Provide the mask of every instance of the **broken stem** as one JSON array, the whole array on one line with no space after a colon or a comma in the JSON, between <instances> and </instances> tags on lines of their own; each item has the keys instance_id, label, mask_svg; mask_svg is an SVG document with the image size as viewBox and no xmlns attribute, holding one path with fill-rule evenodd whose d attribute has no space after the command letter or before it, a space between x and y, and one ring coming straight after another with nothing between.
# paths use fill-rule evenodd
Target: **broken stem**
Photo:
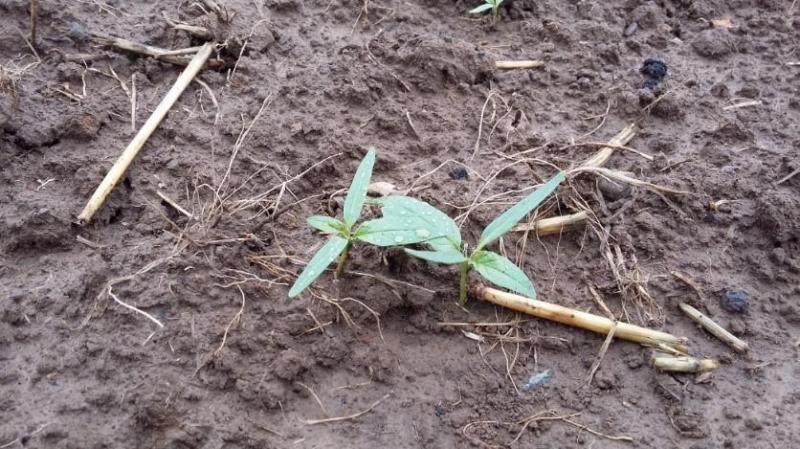
<instances>
[{"instance_id":1,"label":"broken stem","mask_svg":"<svg viewBox=\"0 0 800 449\"><path fill-rule=\"evenodd\" d=\"M513 230L518 232L535 231L538 236L557 234L575 227L583 225L589 217L588 211L582 211L577 213L568 215L560 216L537 220L531 223L527 223L516 226Z\"/></svg>"},{"instance_id":2,"label":"broken stem","mask_svg":"<svg viewBox=\"0 0 800 449\"><path fill-rule=\"evenodd\" d=\"M749 348L748 344L735 336L724 328L695 308L688 304L681 302L679 305L680 309L690 318L697 323L707 331L721 340L739 352L746 352Z\"/></svg>"},{"instance_id":3,"label":"broken stem","mask_svg":"<svg viewBox=\"0 0 800 449\"><path fill-rule=\"evenodd\" d=\"M686 339L677 337L667 333L646 328L623 322L616 322L611 319L558 305L490 288L479 284L474 290L475 296L485 301L524 313L545 319L607 335L616 326L614 337L631 341L654 347L661 345L675 349L681 352L685 347Z\"/></svg>"},{"instance_id":4,"label":"broken stem","mask_svg":"<svg viewBox=\"0 0 800 449\"><path fill-rule=\"evenodd\" d=\"M545 66L544 62L540 60L499 60L494 62L497 69L519 69L542 68Z\"/></svg>"},{"instance_id":5,"label":"broken stem","mask_svg":"<svg viewBox=\"0 0 800 449\"><path fill-rule=\"evenodd\" d=\"M149 138L186 88L201 69L213 51L213 44L204 44L178 78L170 90L126 148L108 172L78 217L78 223L87 224L104 203L110 193L125 174L129 166Z\"/></svg>"},{"instance_id":6,"label":"broken stem","mask_svg":"<svg viewBox=\"0 0 800 449\"><path fill-rule=\"evenodd\" d=\"M662 371L685 373L699 373L716 370L719 366L719 362L711 359L699 359L689 356L674 357L670 356L654 356L651 360L652 365L656 368Z\"/></svg>"}]
</instances>

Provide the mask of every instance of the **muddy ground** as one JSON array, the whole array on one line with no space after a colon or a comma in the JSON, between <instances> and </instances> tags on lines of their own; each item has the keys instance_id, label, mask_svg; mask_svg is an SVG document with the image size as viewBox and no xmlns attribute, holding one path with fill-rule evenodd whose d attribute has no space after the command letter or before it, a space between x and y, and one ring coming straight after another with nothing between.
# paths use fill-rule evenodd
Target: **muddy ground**
<instances>
[{"instance_id":1,"label":"muddy ground","mask_svg":"<svg viewBox=\"0 0 800 449\"><path fill-rule=\"evenodd\" d=\"M146 2L41 0L35 56L28 45L28 1L0 0L0 63L5 71L0 112L0 447L96 448L439 447L800 448L798 369L800 266L800 175L777 183L800 167L799 7L789 0L681 1L608 1L506 0L497 23L464 14L475 2L321 0L229 1L221 16L187 1ZM525 188L581 161L626 125L636 122L641 130L628 146L655 156L652 162L630 151L619 150L606 165L691 194L660 196L640 188L618 188L587 174L573 178L540 211L540 217L572 212L581 198L629 263L621 293L596 232L586 228L538 239L515 234L504 238L505 253L522 261L542 299L601 314L586 286L596 285L615 315L689 338L692 354L722 361L711 377L662 374L647 366L652 351L628 342L613 343L591 385L585 381L604 337L512 313L474 300L459 308L454 270L407 259L399 251L356 247L345 278L335 283L328 273L296 302L286 302L288 285L323 239L303 224L309 214L338 213L341 195L366 147L379 148L374 180L390 182L458 217L476 202L463 227L466 240L474 242L483 227ZM167 25L162 15L206 28L228 46L220 51L222 70L207 70L188 88L91 225L77 226L74 219L133 133L129 94L135 76L136 128L143 123L182 70L175 65L99 47L89 39L93 31L173 50L203 43ZM676 308L679 300L693 303L751 344L750 353L742 356L696 327ZM652 89L643 89L642 62L651 56L667 62L668 76ZM495 71L495 59L545 60L543 70ZM750 308L743 313L727 311L720 302L729 291L746 291ZM555 374L547 385L526 393L516 391L531 375L548 369ZM521 420L538 413L569 418L534 422L517 438ZM114 302L113 295L153 315L164 328ZM669 274L676 269L698 282L704 298ZM356 418L317 425L306 421L365 412ZM158 190L189 211L192 221L160 199ZM637 304L635 286L644 286L655 301ZM458 327L441 322L488 322L506 325ZM463 330L483 335L483 343L464 336Z\"/></svg>"}]
</instances>

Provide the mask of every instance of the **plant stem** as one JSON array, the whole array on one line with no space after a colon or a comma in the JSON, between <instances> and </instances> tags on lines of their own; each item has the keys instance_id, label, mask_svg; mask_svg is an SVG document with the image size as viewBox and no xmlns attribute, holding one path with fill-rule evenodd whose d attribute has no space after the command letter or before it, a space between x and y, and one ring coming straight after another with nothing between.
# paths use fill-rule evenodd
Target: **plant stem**
<instances>
[{"instance_id":1,"label":"plant stem","mask_svg":"<svg viewBox=\"0 0 800 449\"><path fill-rule=\"evenodd\" d=\"M468 281L468 276L470 267L469 265L469 261L468 261L461 264L460 271L460 284L459 301L461 305L465 304L467 299Z\"/></svg>"},{"instance_id":2,"label":"plant stem","mask_svg":"<svg viewBox=\"0 0 800 449\"><path fill-rule=\"evenodd\" d=\"M334 278L337 279L341 276L346 261L348 256L350 245L351 247L351 241L348 242L341 254L340 254L336 269L334 273Z\"/></svg>"}]
</instances>

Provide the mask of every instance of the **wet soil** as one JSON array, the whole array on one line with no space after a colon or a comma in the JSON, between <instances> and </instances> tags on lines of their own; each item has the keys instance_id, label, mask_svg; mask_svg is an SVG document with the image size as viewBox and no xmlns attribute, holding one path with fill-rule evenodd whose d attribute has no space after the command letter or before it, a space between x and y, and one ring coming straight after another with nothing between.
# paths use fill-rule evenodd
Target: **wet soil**
<instances>
[{"instance_id":1,"label":"wet soil","mask_svg":"<svg viewBox=\"0 0 800 449\"><path fill-rule=\"evenodd\" d=\"M777 182L800 167L800 69L798 8L792 1L592 1L506 0L497 23L464 14L474 1L230 0L222 17L191 2L41 1L35 56L28 45L28 1L0 0L0 61L5 71L0 108L0 447L96 448L393 447L540 447L755 448L800 447L798 339L800 335L800 176ZM307 215L338 212L343 190L368 145L379 149L374 180L390 182L458 217L476 203L463 224L465 239L473 242L485 225L524 189L588 157L603 142L634 121L641 129L629 146L655 156L653 161L620 149L606 166L691 194L660 196L640 188L622 188L585 174L570 180L540 212L541 217L573 211L577 200L589 206L627 260L635 259L654 303L644 307L618 288L597 234L587 229L539 238L508 235L501 249L521 262L544 300L602 314L586 288L596 284L616 316L689 337L692 354L719 359L723 366L707 378L659 373L647 365L652 351L624 341L613 343L591 385L585 381L604 337L512 313L474 300L459 308L454 270L405 258L401 252L357 246L341 281L327 274L298 301L286 302L287 286L324 238L304 226ZM227 67L203 72L184 93L90 226L75 226L75 217L132 135L130 91L135 77L138 128L181 72L177 66L96 46L88 32L98 32L175 50L202 42L167 25L162 15L207 28L228 45L218 55ZM676 308L679 301L690 301L751 344L750 353L741 356L696 327ZM500 71L492 67L497 59L542 59L545 69ZM666 62L667 75L647 88L640 68L648 57ZM745 291L750 307L740 314L721 303L729 291ZM585 428L560 420L535 421L515 440L525 417L551 411ZM516 389L547 368L555 374L548 384L526 393ZM698 282L704 298L669 274L676 269ZM150 313L164 328L114 302L114 297ZM367 411L356 418L318 424L307 421ZM192 220L167 204L156 193L161 192L192 213ZM459 327L444 322L488 322L506 325ZM508 158L529 149L521 163Z\"/></svg>"}]
</instances>

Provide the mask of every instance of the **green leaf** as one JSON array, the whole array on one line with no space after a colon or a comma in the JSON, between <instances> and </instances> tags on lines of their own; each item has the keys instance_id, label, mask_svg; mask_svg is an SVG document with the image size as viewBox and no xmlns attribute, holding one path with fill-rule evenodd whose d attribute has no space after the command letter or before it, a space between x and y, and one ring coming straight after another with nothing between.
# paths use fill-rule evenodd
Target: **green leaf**
<instances>
[{"instance_id":1,"label":"green leaf","mask_svg":"<svg viewBox=\"0 0 800 449\"><path fill-rule=\"evenodd\" d=\"M536 296L533 284L523 271L508 259L496 253L489 251L481 250L475 252L471 258L474 268L485 278L489 281L497 285L529 297L535 300Z\"/></svg>"},{"instance_id":2,"label":"green leaf","mask_svg":"<svg viewBox=\"0 0 800 449\"><path fill-rule=\"evenodd\" d=\"M332 217L319 215L308 217L307 222L309 226L326 233L337 234L344 232L344 223Z\"/></svg>"},{"instance_id":3,"label":"green leaf","mask_svg":"<svg viewBox=\"0 0 800 449\"><path fill-rule=\"evenodd\" d=\"M470 14L477 14L485 12L493 8L493 5L490 3L485 3L481 5L477 7L476 7L468 12Z\"/></svg>"},{"instance_id":4,"label":"green leaf","mask_svg":"<svg viewBox=\"0 0 800 449\"><path fill-rule=\"evenodd\" d=\"M288 293L289 298L294 298L304 290L325 271L325 270L342 252L348 244L348 240L338 236L334 235L317 251L301 274L298 277Z\"/></svg>"},{"instance_id":5,"label":"green leaf","mask_svg":"<svg viewBox=\"0 0 800 449\"><path fill-rule=\"evenodd\" d=\"M405 249L405 252L413 256L436 263L449 264L459 264L469 260L462 253L453 249L437 251L424 251L409 249Z\"/></svg>"},{"instance_id":6,"label":"green leaf","mask_svg":"<svg viewBox=\"0 0 800 449\"><path fill-rule=\"evenodd\" d=\"M441 235L434 235L431 230L420 225L416 222L407 223L392 217L385 217L379 219L371 220L363 223L355 233L355 238L362 241L378 246L399 246L424 242L440 236Z\"/></svg>"},{"instance_id":7,"label":"green leaf","mask_svg":"<svg viewBox=\"0 0 800 449\"><path fill-rule=\"evenodd\" d=\"M382 206L383 218L398 224L398 228L417 231L421 229L430 231L431 236L437 237L425 240L425 244L429 245L435 250L440 251L455 250L460 252L461 246L461 234L457 224L446 214L426 202L405 196L390 196L375 201Z\"/></svg>"},{"instance_id":8,"label":"green leaf","mask_svg":"<svg viewBox=\"0 0 800 449\"><path fill-rule=\"evenodd\" d=\"M499 238L519 222L523 218L542 203L557 187L565 178L564 172L560 172L539 188L500 215L485 228L477 245L476 249L481 249Z\"/></svg>"},{"instance_id":9,"label":"green leaf","mask_svg":"<svg viewBox=\"0 0 800 449\"><path fill-rule=\"evenodd\" d=\"M374 148L369 148L368 152L359 165L350 186L344 203L343 214L344 222L348 230L350 229L360 216L370 182L373 168L376 156Z\"/></svg>"}]
</instances>

